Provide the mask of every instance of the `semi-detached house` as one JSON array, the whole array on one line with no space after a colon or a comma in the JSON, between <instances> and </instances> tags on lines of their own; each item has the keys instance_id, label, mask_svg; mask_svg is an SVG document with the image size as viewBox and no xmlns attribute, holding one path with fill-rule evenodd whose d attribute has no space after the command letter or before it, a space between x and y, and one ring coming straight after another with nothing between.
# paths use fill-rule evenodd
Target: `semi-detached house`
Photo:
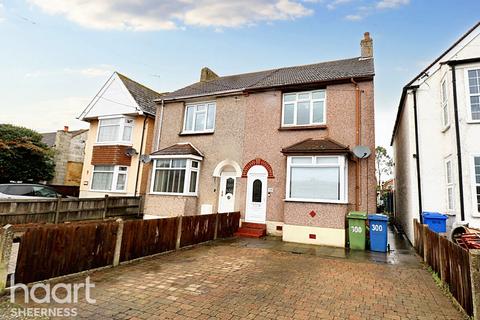
<instances>
[{"instance_id":1,"label":"semi-detached house","mask_svg":"<svg viewBox=\"0 0 480 320\"><path fill-rule=\"evenodd\" d=\"M361 43L361 57L220 77L208 68L202 69L200 81L157 99L153 160L145 203L145 214L162 216L191 215L202 213L241 211L242 222L264 224L268 233L282 236L287 241L330 245L344 247L346 237L346 216L349 211L356 210L374 212L376 205L374 156L364 159L353 158L352 148L362 144L374 150L374 68L372 40L367 32Z\"/></svg>"}]
</instances>

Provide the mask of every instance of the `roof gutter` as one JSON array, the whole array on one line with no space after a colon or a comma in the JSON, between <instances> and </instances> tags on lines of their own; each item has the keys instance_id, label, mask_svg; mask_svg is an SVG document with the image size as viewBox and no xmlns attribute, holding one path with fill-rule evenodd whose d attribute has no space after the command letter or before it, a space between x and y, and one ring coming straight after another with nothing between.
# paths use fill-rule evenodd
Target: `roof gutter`
<instances>
[{"instance_id":1,"label":"roof gutter","mask_svg":"<svg viewBox=\"0 0 480 320\"><path fill-rule=\"evenodd\" d=\"M461 220L464 221L465 219L464 197L463 180L462 150L461 145L460 128L459 123L458 104L456 84L456 65L463 63L468 63L472 60L480 61L480 57L475 59L467 59L462 61L468 60L468 62L452 61L446 63L451 67L452 75L453 104L454 108L455 133L456 137L457 160L458 164L459 193L460 199L460 208Z\"/></svg>"}]
</instances>

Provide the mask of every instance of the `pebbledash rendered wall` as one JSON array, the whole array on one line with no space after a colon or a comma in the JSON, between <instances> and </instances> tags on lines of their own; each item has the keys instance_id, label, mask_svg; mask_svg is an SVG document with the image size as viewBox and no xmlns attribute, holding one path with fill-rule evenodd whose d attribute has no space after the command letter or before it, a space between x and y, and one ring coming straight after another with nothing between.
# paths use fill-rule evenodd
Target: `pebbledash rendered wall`
<instances>
[{"instance_id":1,"label":"pebbledash rendered wall","mask_svg":"<svg viewBox=\"0 0 480 320\"><path fill-rule=\"evenodd\" d=\"M215 213L218 207L218 194L219 178L213 177L213 171L220 162L228 159L237 162L242 169L252 160L259 158L267 162L272 168L274 177L268 179L267 184L273 191L268 195L266 221L268 234L283 235L285 241L331 245L343 247L345 243L346 214L355 208L355 162L348 160L348 200L346 204L295 202L286 202L286 157L280 152L284 148L308 138L319 139L328 137L351 148L355 147L355 88L352 83L327 86L327 128L310 130L280 130L282 107L282 92L274 90L264 92L224 97L207 97L185 102L205 101L216 101L216 121L214 134L206 135L178 135L182 131L184 112L184 102L166 103L158 150L180 142L189 142L206 155L201 164L197 197L146 194L145 214L166 216L199 214L202 204L211 204ZM375 148L374 125L373 81L360 82L362 115L361 124L361 144L369 146L372 152ZM372 156L361 163L360 210L372 213L376 211L376 189L374 152ZM236 177L235 210L241 211L242 219L245 219L246 194L246 178ZM157 117L155 131L158 135L160 117ZM317 239L310 239L310 234L315 234ZM151 173L147 186L150 187ZM156 113L160 115L160 106Z\"/></svg>"}]
</instances>

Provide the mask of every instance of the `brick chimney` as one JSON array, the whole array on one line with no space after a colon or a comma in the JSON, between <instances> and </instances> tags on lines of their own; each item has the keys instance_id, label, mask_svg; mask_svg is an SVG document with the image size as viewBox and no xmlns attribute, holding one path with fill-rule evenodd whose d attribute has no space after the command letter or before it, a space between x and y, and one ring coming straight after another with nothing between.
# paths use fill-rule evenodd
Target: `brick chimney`
<instances>
[{"instance_id":1,"label":"brick chimney","mask_svg":"<svg viewBox=\"0 0 480 320\"><path fill-rule=\"evenodd\" d=\"M361 58L364 59L372 58L373 56L373 40L370 36L369 32L365 32L364 34L364 38L362 39L360 43L361 49Z\"/></svg>"},{"instance_id":2,"label":"brick chimney","mask_svg":"<svg viewBox=\"0 0 480 320\"><path fill-rule=\"evenodd\" d=\"M64 127L63 131L66 132L70 131L69 130L69 126L64 126Z\"/></svg>"},{"instance_id":3,"label":"brick chimney","mask_svg":"<svg viewBox=\"0 0 480 320\"><path fill-rule=\"evenodd\" d=\"M219 77L217 74L207 67L205 67L201 69L201 73L200 82L204 82L209 81L215 79Z\"/></svg>"}]
</instances>

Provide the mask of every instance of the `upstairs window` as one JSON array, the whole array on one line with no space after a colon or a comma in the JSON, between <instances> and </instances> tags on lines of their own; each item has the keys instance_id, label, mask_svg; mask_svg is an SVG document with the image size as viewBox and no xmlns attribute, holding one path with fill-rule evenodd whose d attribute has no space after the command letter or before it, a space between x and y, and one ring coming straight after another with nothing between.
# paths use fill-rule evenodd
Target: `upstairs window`
<instances>
[{"instance_id":1,"label":"upstairs window","mask_svg":"<svg viewBox=\"0 0 480 320\"><path fill-rule=\"evenodd\" d=\"M480 122L480 69L474 69L472 70L468 70L469 97L471 117L472 121Z\"/></svg>"},{"instance_id":2,"label":"upstairs window","mask_svg":"<svg viewBox=\"0 0 480 320\"><path fill-rule=\"evenodd\" d=\"M134 119L129 117L116 117L114 118L108 118L100 119L99 122L97 140L98 143L125 143L130 144L132 141L132 136L134 123Z\"/></svg>"},{"instance_id":3,"label":"upstairs window","mask_svg":"<svg viewBox=\"0 0 480 320\"><path fill-rule=\"evenodd\" d=\"M154 163L153 172L153 178L151 190L153 194L192 195L196 195L197 193L199 169L199 161L191 159L179 158L172 159L156 159Z\"/></svg>"},{"instance_id":4,"label":"upstairs window","mask_svg":"<svg viewBox=\"0 0 480 320\"><path fill-rule=\"evenodd\" d=\"M321 125L326 123L326 90L314 90L316 91L311 91L288 93L283 94L282 126L298 126Z\"/></svg>"},{"instance_id":5,"label":"upstairs window","mask_svg":"<svg viewBox=\"0 0 480 320\"><path fill-rule=\"evenodd\" d=\"M450 124L449 114L448 105L448 93L447 84L446 80L443 80L441 84L441 98L442 118L442 123L444 127L448 127Z\"/></svg>"},{"instance_id":6,"label":"upstairs window","mask_svg":"<svg viewBox=\"0 0 480 320\"><path fill-rule=\"evenodd\" d=\"M206 133L214 131L215 123L216 105L213 101L209 103L187 104L185 110L185 118L183 130L183 133Z\"/></svg>"}]
</instances>

